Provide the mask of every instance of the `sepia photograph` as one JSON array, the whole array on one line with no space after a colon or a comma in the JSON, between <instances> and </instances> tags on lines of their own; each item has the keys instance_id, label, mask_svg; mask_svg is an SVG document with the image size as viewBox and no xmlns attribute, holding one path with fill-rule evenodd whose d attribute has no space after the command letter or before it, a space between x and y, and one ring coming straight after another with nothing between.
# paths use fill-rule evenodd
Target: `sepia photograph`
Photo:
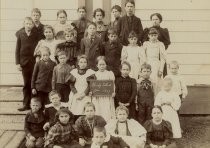
<instances>
[{"instance_id":1,"label":"sepia photograph","mask_svg":"<svg viewBox=\"0 0 210 148\"><path fill-rule=\"evenodd\" d=\"M0 0L0 148L210 148L210 0L204 0Z\"/></svg>"}]
</instances>

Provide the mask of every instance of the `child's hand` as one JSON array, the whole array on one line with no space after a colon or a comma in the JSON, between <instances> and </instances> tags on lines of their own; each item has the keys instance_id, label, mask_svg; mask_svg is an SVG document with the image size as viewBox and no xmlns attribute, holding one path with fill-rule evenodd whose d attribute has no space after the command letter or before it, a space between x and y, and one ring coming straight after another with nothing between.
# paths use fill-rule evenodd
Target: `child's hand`
<instances>
[{"instance_id":1,"label":"child's hand","mask_svg":"<svg viewBox=\"0 0 210 148\"><path fill-rule=\"evenodd\" d=\"M79 138L79 144L84 147L86 143L87 142L83 139L85 138Z\"/></svg>"},{"instance_id":2,"label":"child's hand","mask_svg":"<svg viewBox=\"0 0 210 148\"><path fill-rule=\"evenodd\" d=\"M112 94L112 98L114 98L116 94L116 93L113 92Z\"/></svg>"},{"instance_id":3,"label":"child's hand","mask_svg":"<svg viewBox=\"0 0 210 148\"><path fill-rule=\"evenodd\" d=\"M48 122L44 124L43 128L45 131L49 129L50 127L50 126L49 122Z\"/></svg>"},{"instance_id":4,"label":"child's hand","mask_svg":"<svg viewBox=\"0 0 210 148\"><path fill-rule=\"evenodd\" d=\"M22 68L19 63L18 65L15 66L17 66L17 70L20 71L22 71Z\"/></svg>"},{"instance_id":5,"label":"child's hand","mask_svg":"<svg viewBox=\"0 0 210 148\"><path fill-rule=\"evenodd\" d=\"M36 89L32 89L32 94L34 95L38 94L37 93Z\"/></svg>"},{"instance_id":6,"label":"child's hand","mask_svg":"<svg viewBox=\"0 0 210 148\"><path fill-rule=\"evenodd\" d=\"M162 71L158 71L158 77L161 78L163 73Z\"/></svg>"},{"instance_id":7,"label":"child's hand","mask_svg":"<svg viewBox=\"0 0 210 148\"><path fill-rule=\"evenodd\" d=\"M30 136L29 138L31 141L35 141L36 139L34 136Z\"/></svg>"}]
</instances>

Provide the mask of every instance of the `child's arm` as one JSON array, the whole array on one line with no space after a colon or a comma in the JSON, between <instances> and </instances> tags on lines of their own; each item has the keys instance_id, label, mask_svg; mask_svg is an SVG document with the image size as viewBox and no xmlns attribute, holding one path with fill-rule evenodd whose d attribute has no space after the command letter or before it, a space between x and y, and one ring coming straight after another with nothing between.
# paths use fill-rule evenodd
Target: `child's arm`
<instances>
[{"instance_id":1,"label":"child's arm","mask_svg":"<svg viewBox=\"0 0 210 148\"><path fill-rule=\"evenodd\" d=\"M127 47L123 46L121 54L121 62L125 61L127 59L128 55L126 49L126 48Z\"/></svg>"},{"instance_id":2,"label":"child's arm","mask_svg":"<svg viewBox=\"0 0 210 148\"><path fill-rule=\"evenodd\" d=\"M33 95L37 94L37 92L35 86L35 81L37 80L37 76L39 71L39 63L40 62L36 63L33 71L31 83L32 93Z\"/></svg>"},{"instance_id":3,"label":"child's arm","mask_svg":"<svg viewBox=\"0 0 210 148\"><path fill-rule=\"evenodd\" d=\"M139 41L138 42L142 43L139 45L142 45L143 32L143 28L140 18L138 18L138 21L136 25L138 28L137 34L138 36Z\"/></svg>"},{"instance_id":4,"label":"child's arm","mask_svg":"<svg viewBox=\"0 0 210 148\"><path fill-rule=\"evenodd\" d=\"M35 137L31 134L30 129L30 122L29 124L28 119L30 115L29 113L28 113L25 118L24 129L26 136L27 137L31 139L29 140L35 141Z\"/></svg>"},{"instance_id":5,"label":"child's arm","mask_svg":"<svg viewBox=\"0 0 210 148\"><path fill-rule=\"evenodd\" d=\"M54 126L52 126L49 130L45 140L45 147L49 148L53 148L55 140L56 135L57 136L60 136L59 130L55 124Z\"/></svg>"},{"instance_id":6,"label":"child's arm","mask_svg":"<svg viewBox=\"0 0 210 148\"><path fill-rule=\"evenodd\" d=\"M17 36L16 49L15 56L17 68L20 72L22 69L20 65L20 52L21 44L21 40L17 32L16 35Z\"/></svg>"},{"instance_id":7,"label":"child's arm","mask_svg":"<svg viewBox=\"0 0 210 148\"><path fill-rule=\"evenodd\" d=\"M161 106L162 102L161 101L162 95L161 97L161 92L159 92L156 97L155 100L154 105L158 105Z\"/></svg>"},{"instance_id":8,"label":"child's arm","mask_svg":"<svg viewBox=\"0 0 210 148\"><path fill-rule=\"evenodd\" d=\"M178 111L181 106L181 100L179 96L180 95L178 95L174 93L173 94L173 100L171 104L171 105L173 108L173 109L177 111L177 109Z\"/></svg>"},{"instance_id":9,"label":"child's arm","mask_svg":"<svg viewBox=\"0 0 210 148\"><path fill-rule=\"evenodd\" d=\"M185 82L183 78L180 78L180 82L182 94L182 98L185 99L188 93L187 87Z\"/></svg>"},{"instance_id":10,"label":"child's arm","mask_svg":"<svg viewBox=\"0 0 210 148\"><path fill-rule=\"evenodd\" d=\"M160 43L159 51L160 50L159 52L161 53L159 53L160 57L160 67L159 72L162 73L163 73L163 69L166 62L166 57L167 55L164 44L161 42Z\"/></svg>"},{"instance_id":11,"label":"child's arm","mask_svg":"<svg viewBox=\"0 0 210 148\"><path fill-rule=\"evenodd\" d=\"M52 90L55 90L56 80L57 82L56 77L56 70L57 70L55 65L53 72L52 81Z\"/></svg>"}]
</instances>

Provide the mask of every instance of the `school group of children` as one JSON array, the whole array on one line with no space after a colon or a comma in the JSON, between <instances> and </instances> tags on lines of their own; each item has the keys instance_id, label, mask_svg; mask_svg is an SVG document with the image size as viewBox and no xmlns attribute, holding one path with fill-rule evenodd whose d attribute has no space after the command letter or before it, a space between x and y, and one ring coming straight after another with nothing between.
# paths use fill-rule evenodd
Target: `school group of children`
<instances>
[{"instance_id":1,"label":"school group of children","mask_svg":"<svg viewBox=\"0 0 210 148\"><path fill-rule=\"evenodd\" d=\"M80 18L70 24L67 23L67 14L65 10L59 10L57 14L58 23L53 26L41 24L40 20L41 14L40 10L36 8L32 10L32 17L26 17L24 21L24 27L19 30L16 34L17 38L16 53L16 62L18 69L22 72L24 83L23 92L24 96L22 108L17 110L22 111L30 109L32 110L25 116L26 148L38 147L59 148L75 147L98 148L130 147L133 148L141 148L145 147L152 148L176 147L172 139L175 138L181 138L181 130L179 120L178 111L181 105L181 101L187 96L187 88L182 78L178 73L179 65L177 61L173 61L168 64L169 74L164 74L167 56L166 51L170 42L168 31L158 26L162 20L162 16L158 13L152 14L151 19L156 25L150 28L143 29L140 19L134 15L135 1L129 0L125 4L126 15L121 18L121 7L116 5L111 8L115 18L108 26L104 24L103 19L105 16L105 11L99 8L94 11L93 15L95 22L93 23L86 18L86 11L85 7L79 7L77 11ZM90 80L112 80L114 84L114 92L108 96L98 97L94 96L90 88Z\"/></svg>"}]
</instances>

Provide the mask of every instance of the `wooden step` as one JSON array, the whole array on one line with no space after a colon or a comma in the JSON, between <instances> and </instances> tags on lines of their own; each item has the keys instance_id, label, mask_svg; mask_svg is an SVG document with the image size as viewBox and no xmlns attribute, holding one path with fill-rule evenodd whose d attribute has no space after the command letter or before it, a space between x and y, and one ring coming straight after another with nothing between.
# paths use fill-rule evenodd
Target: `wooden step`
<instances>
[{"instance_id":1,"label":"wooden step","mask_svg":"<svg viewBox=\"0 0 210 148\"><path fill-rule=\"evenodd\" d=\"M22 87L13 87L9 88L0 88L0 102L12 102L10 101L15 102L22 102L23 98L22 89Z\"/></svg>"},{"instance_id":2,"label":"wooden step","mask_svg":"<svg viewBox=\"0 0 210 148\"><path fill-rule=\"evenodd\" d=\"M1 137L0 140L0 144L2 148L3 148L9 143L12 138L13 140L14 135L15 137L16 131L5 131Z\"/></svg>"},{"instance_id":3,"label":"wooden step","mask_svg":"<svg viewBox=\"0 0 210 148\"><path fill-rule=\"evenodd\" d=\"M24 123L0 123L0 130L10 130L19 131L23 131L24 129Z\"/></svg>"},{"instance_id":4,"label":"wooden step","mask_svg":"<svg viewBox=\"0 0 210 148\"><path fill-rule=\"evenodd\" d=\"M12 123L24 123L25 117L25 115L0 115L0 123L9 123L7 124Z\"/></svg>"},{"instance_id":5,"label":"wooden step","mask_svg":"<svg viewBox=\"0 0 210 148\"><path fill-rule=\"evenodd\" d=\"M21 111L23 112L18 111L18 108L22 107L22 102L0 102L0 115L8 115L12 114L13 116L13 114L20 115L24 115L29 111Z\"/></svg>"}]
</instances>

